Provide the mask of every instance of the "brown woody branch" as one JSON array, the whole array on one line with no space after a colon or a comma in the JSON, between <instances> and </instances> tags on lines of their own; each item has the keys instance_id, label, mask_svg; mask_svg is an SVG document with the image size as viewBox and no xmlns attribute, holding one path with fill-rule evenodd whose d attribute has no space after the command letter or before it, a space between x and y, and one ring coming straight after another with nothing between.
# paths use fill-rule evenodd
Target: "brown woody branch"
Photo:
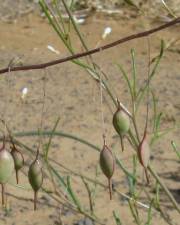
<instances>
[{"instance_id":1,"label":"brown woody branch","mask_svg":"<svg viewBox=\"0 0 180 225\"><path fill-rule=\"evenodd\" d=\"M128 36L125 37L116 41L100 47L84 52L75 54L70 56L45 63L39 64L30 65L22 66L17 66L9 68L10 67L5 68L0 70L0 74L2 74L8 72L9 70L12 71L21 71L28 70L41 69L58 64L72 60L97 53L107 49L118 45L129 41L131 40L140 38L148 36L154 33L180 23L180 17L179 17L169 22L164 24L156 28L155 28L142 32Z\"/></svg>"}]
</instances>

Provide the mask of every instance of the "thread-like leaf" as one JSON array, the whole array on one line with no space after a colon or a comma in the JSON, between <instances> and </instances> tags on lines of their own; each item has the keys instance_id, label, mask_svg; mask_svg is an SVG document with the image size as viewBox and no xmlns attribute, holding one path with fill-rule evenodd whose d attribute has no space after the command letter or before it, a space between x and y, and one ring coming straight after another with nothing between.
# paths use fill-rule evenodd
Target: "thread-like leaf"
<instances>
[{"instance_id":1,"label":"thread-like leaf","mask_svg":"<svg viewBox=\"0 0 180 225\"><path fill-rule=\"evenodd\" d=\"M82 212L83 211L81 206L80 202L77 197L71 186L71 183L70 176L67 176L67 189L72 198L74 203L80 212Z\"/></svg>"},{"instance_id":2,"label":"thread-like leaf","mask_svg":"<svg viewBox=\"0 0 180 225\"><path fill-rule=\"evenodd\" d=\"M120 64L116 64L121 72L123 76L123 77L127 83L130 93L132 100L133 98L133 88L131 84L130 80L127 75L125 71L121 65Z\"/></svg>"},{"instance_id":3,"label":"thread-like leaf","mask_svg":"<svg viewBox=\"0 0 180 225\"><path fill-rule=\"evenodd\" d=\"M177 18L177 17L174 13L169 7L164 0L161 0L162 3L164 7L169 14L175 18Z\"/></svg>"},{"instance_id":4,"label":"thread-like leaf","mask_svg":"<svg viewBox=\"0 0 180 225\"><path fill-rule=\"evenodd\" d=\"M131 6L132 6L139 10L139 7L133 2L135 1L129 0L124 0L124 2Z\"/></svg>"},{"instance_id":5,"label":"thread-like leaf","mask_svg":"<svg viewBox=\"0 0 180 225\"><path fill-rule=\"evenodd\" d=\"M116 224L117 225L122 225L122 223L120 219L120 216L116 213L117 212L113 210L113 216L115 220Z\"/></svg>"},{"instance_id":6,"label":"thread-like leaf","mask_svg":"<svg viewBox=\"0 0 180 225\"><path fill-rule=\"evenodd\" d=\"M44 156L45 160L48 160L48 155L52 140L53 137L56 129L60 120L60 118L58 118L54 126L50 135L49 136L49 140L44 150Z\"/></svg>"},{"instance_id":7,"label":"thread-like leaf","mask_svg":"<svg viewBox=\"0 0 180 225\"><path fill-rule=\"evenodd\" d=\"M155 60L155 64L152 70L152 71L149 76L149 82L147 82L143 88L138 91L137 96L136 111L137 113L140 104L145 95L145 94L148 89L149 84L152 79L154 76L161 60L163 55L164 51L165 44L163 40L161 40L161 43L160 52L158 56Z\"/></svg>"},{"instance_id":8,"label":"thread-like leaf","mask_svg":"<svg viewBox=\"0 0 180 225\"><path fill-rule=\"evenodd\" d=\"M151 225L152 223L152 217L153 219L152 212L153 202L155 201L151 200L150 206L148 211L148 215L147 222L146 221L145 225Z\"/></svg>"},{"instance_id":9,"label":"thread-like leaf","mask_svg":"<svg viewBox=\"0 0 180 225\"><path fill-rule=\"evenodd\" d=\"M177 149L177 146L174 141L171 141L171 146L172 144L173 149L180 160L180 150Z\"/></svg>"},{"instance_id":10,"label":"thread-like leaf","mask_svg":"<svg viewBox=\"0 0 180 225\"><path fill-rule=\"evenodd\" d=\"M134 102L136 98L136 78L137 80L136 76L136 72L137 74L136 69L135 54L135 53L134 49L131 49L132 64L133 68L132 73L133 80L132 85L133 94L133 98Z\"/></svg>"}]
</instances>

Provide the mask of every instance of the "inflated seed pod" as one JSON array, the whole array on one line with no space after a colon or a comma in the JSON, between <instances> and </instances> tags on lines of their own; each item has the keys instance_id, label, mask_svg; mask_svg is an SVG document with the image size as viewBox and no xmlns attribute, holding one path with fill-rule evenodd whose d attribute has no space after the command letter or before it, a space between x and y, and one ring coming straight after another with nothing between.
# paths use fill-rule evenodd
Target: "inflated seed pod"
<instances>
[{"instance_id":1,"label":"inflated seed pod","mask_svg":"<svg viewBox=\"0 0 180 225\"><path fill-rule=\"evenodd\" d=\"M29 182L34 192L34 210L36 210L37 196L38 191L41 187L43 182L43 179L42 166L38 158L39 152L40 151L37 151L36 160L35 158L34 162L30 165L28 174Z\"/></svg>"},{"instance_id":2,"label":"inflated seed pod","mask_svg":"<svg viewBox=\"0 0 180 225\"><path fill-rule=\"evenodd\" d=\"M108 180L108 185L109 189L110 199L112 199L112 186L111 179L114 173L114 170L115 164L113 155L111 151L107 146L104 140L104 144L103 148L100 153L100 166L102 170L102 171L107 178Z\"/></svg>"},{"instance_id":3,"label":"inflated seed pod","mask_svg":"<svg viewBox=\"0 0 180 225\"><path fill-rule=\"evenodd\" d=\"M119 109L118 107L118 109L115 113L113 117L113 123L114 127L118 134L122 135L122 136L128 132L130 126L130 122L129 117L124 111L123 109Z\"/></svg>"},{"instance_id":4,"label":"inflated seed pod","mask_svg":"<svg viewBox=\"0 0 180 225\"><path fill-rule=\"evenodd\" d=\"M13 158L10 153L5 147L5 138L4 138L2 147L0 149L0 182L2 189L2 203L4 206L4 185L7 183L11 176L14 170L14 162Z\"/></svg>"},{"instance_id":5,"label":"inflated seed pod","mask_svg":"<svg viewBox=\"0 0 180 225\"><path fill-rule=\"evenodd\" d=\"M124 135L129 131L130 125L130 121L129 117L126 112L122 109L119 102L118 103L118 108L116 112L114 113L113 118L113 125L116 131L119 135L121 140L122 152L124 149L123 141L122 138L123 140L123 135Z\"/></svg>"},{"instance_id":6,"label":"inflated seed pod","mask_svg":"<svg viewBox=\"0 0 180 225\"><path fill-rule=\"evenodd\" d=\"M146 176L147 182L148 184L149 182L149 178L147 172L147 168L149 163L150 155L150 148L149 144L147 140L147 134L145 131L144 136L142 140L139 145L138 150L138 155L139 161L144 168Z\"/></svg>"},{"instance_id":7,"label":"inflated seed pod","mask_svg":"<svg viewBox=\"0 0 180 225\"><path fill-rule=\"evenodd\" d=\"M24 164L24 158L22 153L18 150L13 142L12 141L11 154L14 160L14 166L16 173L16 180L18 185L19 179L18 173L19 171L23 166Z\"/></svg>"}]
</instances>

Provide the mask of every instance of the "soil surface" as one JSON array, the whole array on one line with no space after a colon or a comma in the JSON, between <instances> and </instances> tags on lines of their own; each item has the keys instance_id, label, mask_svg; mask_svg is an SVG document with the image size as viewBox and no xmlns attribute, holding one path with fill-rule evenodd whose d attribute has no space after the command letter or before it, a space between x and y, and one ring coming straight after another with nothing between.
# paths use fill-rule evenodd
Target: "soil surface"
<instances>
[{"instance_id":1,"label":"soil surface","mask_svg":"<svg viewBox=\"0 0 180 225\"><path fill-rule=\"evenodd\" d=\"M52 129L58 117L60 118L57 130L77 136L86 140L95 145L102 146L102 135L103 129L101 117L101 107L99 87L89 74L81 68L71 62L67 62L44 70L13 72L9 74L1 75L0 90L0 98L1 118L5 118L13 133L25 131L37 131L41 123L44 89L45 83L45 100L43 122L44 129L48 130ZM28 13L28 15L17 19L15 23L8 23L0 22L0 68L6 67L13 57L17 58L16 64L22 65L40 63L67 56L69 54L46 20L35 14ZM0 210L0 225L59 225L60 217L64 224L93 224L88 219L84 220L83 216L59 204L43 192L39 192L38 205L38 210L34 213L32 200L33 195L26 176L28 170L26 166L20 174L20 185L16 188L14 175L6 187L7 197L7 208ZM113 92L130 111L130 98L126 83L116 65L121 63L130 76L131 70L131 60L130 51L133 47L136 53L137 71L138 82L140 86L144 83L148 70L147 38L144 38L127 43L94 55L93 60L107 73ZM156 94L158 101L158 113L163 111L162 129L173 126L180 121L180 41L166 51L151 85L152 90ZM92 48L99 44L109 43L127 35L157 26L159 24L140 17L128 19L116 19L99 14L95 14L88 18L80 28L87 42L88 47ZM52 142L52 146L49 153L49 157L55 160L73 171L99 181L106 185L107 181L99 169L97 179L95 175L99 159L99 153L91 148L76 141L61 137L55 137ZM176 128L155 143L151 151L151 163L178 202L180 202L180 190L179 163L170 143L172 139L180 147L179 132ZM135 224L128 206L127 199L120 194L113 193L113 200L109 201L108 189L97 185L94 211L104 224L114 225L113 210L119 213L123 225L131 225ZM106 96L109 107L104 102L103 109L108 146L113 146L113 151L122 161L128 170L132 171L132 149L125 141L126 149L122 154L119 141L112 126L112 115L110 110L116 111L110 98ZM179 38L180 27L176 26L150 36L151 55L152 58L159 53L161 39L168 43ZM62 176L72 175L72 185L84 206L89 207L88 194L81 179L61 167L57 167ZM113 181L116 190L120 193L129 195L128 183L123 172L117 167ZM178 224L179 215L162 191L161 195L162 209L172 217L172 224ZM140 108L138 119L138 128L142 137L146 113L146 106L145 101ZM40 139L34 137L17 138L27 145L35 149ZM165 225L166 221L154 209L152 224ZM147 220L148 209L138 206L140 216L143 225ZM106 26L112 27L112 32L105 40L100 42L103 31ZM83 51L81 45L74 33L72 38L77 52ZM142 187L142 167L138 165L139 191ZM150 188L144 186L149 195L153 196L153 188L154 181L152 177ZM32 160L32 156L23 150L27 166ZM149 202L144 194L141 194L140 202L149 205ZM22 101L22 90L25 86L29 89L27 95ZM47 48L49 44L59 51L58 55ZM153 114L152 97L150 107L150 118ZM44 187L52 189L51 185L47 184L45 179ZM91 182L90 187L95 188ZM152 132L151 127L148 132Z\"/></svg>"}]
</instances>

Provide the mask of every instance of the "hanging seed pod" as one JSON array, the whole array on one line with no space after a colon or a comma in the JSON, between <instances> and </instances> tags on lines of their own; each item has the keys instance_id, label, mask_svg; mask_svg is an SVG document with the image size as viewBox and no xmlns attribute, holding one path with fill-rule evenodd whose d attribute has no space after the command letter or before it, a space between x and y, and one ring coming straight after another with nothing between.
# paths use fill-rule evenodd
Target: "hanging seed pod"
<instances>
[{"instance_id":1,"label":"hanging seed pod","mask_svg":"<svg viewBox=\"0 0 180 225\"><path fill-rule=\"evenodd\" d=\"M114 113L113 120L113 125L116 131L119 135L121 140L122 150L123 152L124 148L123 142L122 138L123 140L123 135L125 135L128 131L130 127L130 121L129 117L125 111L124 113L124 111L120 105L119 101L118 100L118 108L116 112Z\"/></svg>"},{"instance_id":2,"label":"hanging seed pod","mask_svg":"<svg viewBox=\"0 0 180 225\"><path fill-rule=\"evenodd\" d=\"M24 164L24 158L22 153L18 150L13 142L12 140L11 154L14 160L14 166L16 173L16 180L18 185L19 179L18 173L19 171L23 166Z\"/></svg>"},{"instance_id":3,"label":"hanging seed pod","mask_svg":"<svg viewBox=\"0 0 180 225\"><path fill-rule=\"evenodd\" d=\"M38 158L39 154L39 150L37 150L37 153L36 158L32 164L30 166L28 174L29 182L32 187L32 188L34 191L34 210L36 210L37 196L38 191L41 187L43 182L43 179L42 166Z\"/></svg>"},{"instance_id":4,"label":"hanging seed pod","mask_svg":"<svg viewBox=\"0 0 180 225\"><path fill-rule=\"evenodd\" d=\"M14 168L14 162L13 158L9 152L9 151L5 149L5 138L4 138L2 147L0 149L0 182L2 189L2 203L4 206L4 184L7 183L13 172Z\"/></svg>"},{"instance_id":5,"label":"hanging seed pod","mask_svg":"<svg viewBox=\"0 0 180 225\"><path fill-rule=\"evenodd\" d=\"M118 134L123 135L127 133L130 127L130 122L129 117L124 111L121 107L118 107L118 108L113 117L113 125Z\"/></svg>"},{"instance_id":6,"label":"hanging seed pod","mask_svg":"<svg viewBox=\"0 0 180 225\"><path fill-rule=\"evenodd\" d=\"M115 163L114 164L114 159L113 155L111 151L107 146L104 140L104 144L103 148L100 153L100 164L102 171L107 178L108 180L109 191L110 197L110 201L112 198L112 186L111 179L113 175L114 171Z\"/></svg>"},{"instance_id":7,"label":"hanging seed pod","mask_svg":"<svg viewBox=\"0 0 180 225\"><path fill-rule=\"evenodd\" d=\"M141 164L144 168L146 176L147 182L148 184L149 182L149 178L147 172L147 168L149 163L150 155L150 147L147 140L147 134L145 131L144 136L140 144L139 145L138 150L138 154L139 160Z\"/></svg>"}]
</instances>

